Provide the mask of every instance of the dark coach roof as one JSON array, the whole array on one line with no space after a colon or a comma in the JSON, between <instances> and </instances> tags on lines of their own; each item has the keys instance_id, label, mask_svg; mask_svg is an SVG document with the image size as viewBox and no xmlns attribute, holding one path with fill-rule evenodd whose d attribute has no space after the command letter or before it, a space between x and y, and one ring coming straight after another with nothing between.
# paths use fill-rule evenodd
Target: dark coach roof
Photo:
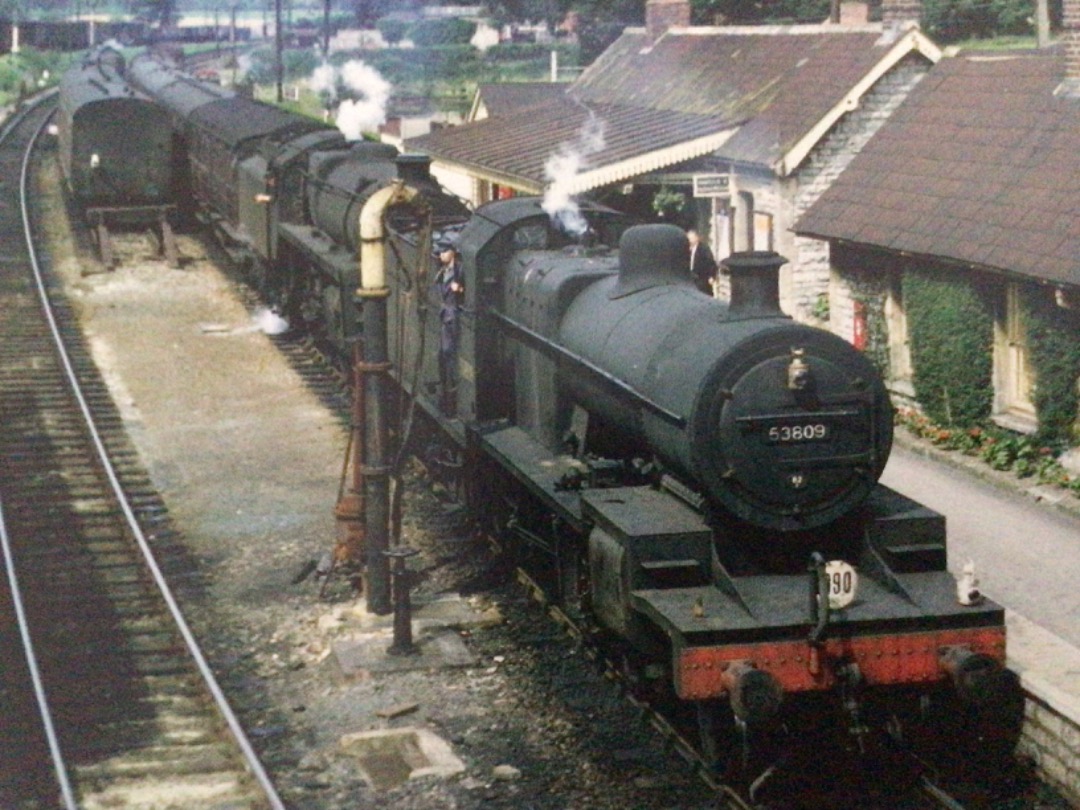
<instances>
[{"instance_id":1,"label":"dark coach roof","mask_svg":"<svg viewBox=\"0 0 1080 810\"><path fill-rule=\"evenodd\" d=\"M948 259L974 266L1014 273L1055 283L1080 284L1080 101L1054 95L1064 78L1064 51L1053 48L1037 52L973 53L942 59L825 193L796 224L797 233Z\"/></svg>"},{"instance_id":2,"label":"dark coach roof","mask_svg":"<svg viewBox=\"0 0 1080 810\"><path fill-rule=\"evenodd\" d=\"M189 121L193 125L210 131L231 147L255 137L297 135L307 132L330 129L328 126L314 119L292 113L269 104L237 95L233 97L211 102L200 107L190 114Z\"/></svg>"}]
</instances>

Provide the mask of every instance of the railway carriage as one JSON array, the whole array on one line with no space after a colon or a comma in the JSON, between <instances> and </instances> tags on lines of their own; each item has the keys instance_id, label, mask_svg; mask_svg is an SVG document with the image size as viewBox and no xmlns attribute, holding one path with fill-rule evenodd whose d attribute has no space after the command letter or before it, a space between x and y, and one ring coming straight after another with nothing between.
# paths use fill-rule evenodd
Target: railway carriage
<instances>
[{"instance_id":1,"label":"railway carriage","mask_svg":"<svg viewBox=\"0 0 1080 810\"><path fill-rule=\"evenodd\" d=\"M164 108L145 95L136 91L126 80L124 59L116 50L104 46L90 53L79 65L65 73L60 83L58 111L56 120L61 168L74 203L95 229L106 263L111 263L109 227L154 224L161 230L163 243L175 261L169 218L175 199L172 123Z\"/></svg>"}]
</instances>

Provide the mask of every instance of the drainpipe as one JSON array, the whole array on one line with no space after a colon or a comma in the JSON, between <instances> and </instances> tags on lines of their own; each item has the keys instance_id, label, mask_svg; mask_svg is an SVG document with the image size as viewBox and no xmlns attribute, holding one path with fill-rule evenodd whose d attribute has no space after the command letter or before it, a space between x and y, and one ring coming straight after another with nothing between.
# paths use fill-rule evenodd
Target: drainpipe
<instances>
[{"instance_id":1,"label":"drainpipe","mask_svg":"<svg viewBox=\"0 0 1080 810\"><path fill-rule=\"evenodd\" d=\"M364 395L363 457L353 462L361 464L359 480L363 480L367 577L366 598L368 611L380 616L391 613L390 585L389 534L390 469L388 446L387 412L388 374L387 301L390 291L386 284L384 214L390 206L411 201L419 194L416 190L398 181L372 194L359 215L360 236L359 258L360 270L360 285L353 300L361 309L363 328L363 359L357 368Z\"/></svg>"}]
</instances>

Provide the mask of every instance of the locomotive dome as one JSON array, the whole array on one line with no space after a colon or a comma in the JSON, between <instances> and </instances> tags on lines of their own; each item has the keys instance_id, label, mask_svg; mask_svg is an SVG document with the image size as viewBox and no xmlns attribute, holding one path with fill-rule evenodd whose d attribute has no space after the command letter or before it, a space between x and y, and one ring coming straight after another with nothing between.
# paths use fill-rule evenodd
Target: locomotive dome
<instances>
[{"instance_id":1,"label":"locomotive dome","mask_svg":"<svg viewBox=\"0 0 1080 810\"><path fill-rule=\"evenodd\" d=\"M618 279L609 296L612 300L654 287L672 284L686 286L691 284L691 277L684 271L689 265L689 245L684 231L674 225L662 224L646 224L628 228L621 238L619 246L619 270Z\"/></svg>"}]
</instances>

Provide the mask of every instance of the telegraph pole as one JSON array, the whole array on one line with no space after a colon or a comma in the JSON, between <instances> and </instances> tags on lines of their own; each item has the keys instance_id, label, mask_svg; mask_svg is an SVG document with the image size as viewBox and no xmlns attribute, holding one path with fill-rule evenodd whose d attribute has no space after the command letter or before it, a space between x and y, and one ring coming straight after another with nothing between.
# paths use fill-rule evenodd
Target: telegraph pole
<instances>
[{"instance_id":1,"label":"telegraph pole","mask_svg":"<svg viewBox=\"0 0 1080 810\"><path fill-rule=\"evenodd\" d=\"M274 0L275 6L275 65L276 87L276 99L278 103L282 103L284 99L283 86L283 43L282 20L282 0Z\"/></svg>"}]
</instances>

